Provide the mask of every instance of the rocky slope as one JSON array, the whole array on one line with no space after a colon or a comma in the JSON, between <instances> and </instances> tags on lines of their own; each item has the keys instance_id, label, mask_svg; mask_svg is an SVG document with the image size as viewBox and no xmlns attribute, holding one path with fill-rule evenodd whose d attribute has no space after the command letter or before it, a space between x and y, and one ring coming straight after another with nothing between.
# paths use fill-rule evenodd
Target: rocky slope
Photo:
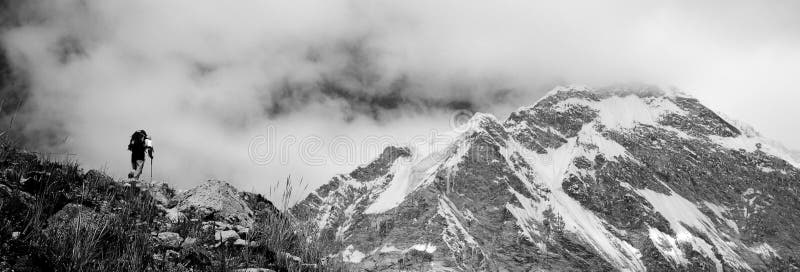
<instances>
[{"instance_id":1,"label":"rocky slope","mask_svg":"<svg viewBox=\"0 0 800 272\"><path fill-rule=\"evenodd\" d=\"M238 191L228 183L216 180L209 180L188 191L177 194L166 184L151 185L133 182L119 182L94 169L85 173L75 164L48 161L35 154L15 149L0 142L0 271L312 271L340 271L334 262L324 262L325 258L316 247L322 245L306 238L286 216L261 195Z\"/></svg>"},{"instance_id":2,"label":"rocky slope","mask_svg":"<svg viewBox=\"0 0 800 272\"><path fill-rule=\"evenodd\" d=\"M502 122L487 114L475 114L468 124L445 136L449 139L427 147L388 147L376 160L348 174L336 176L293 208L291 214L316 228L319 234L342 242L336 256L362 270L518 271L794 271L800 266L800 172L790 153L757 134L754 130L710 110L695 99L681 93L649 87L625 86L595 90L580 86L558 87L532 106L520 108Z\"/></svg>"}]
</instances>

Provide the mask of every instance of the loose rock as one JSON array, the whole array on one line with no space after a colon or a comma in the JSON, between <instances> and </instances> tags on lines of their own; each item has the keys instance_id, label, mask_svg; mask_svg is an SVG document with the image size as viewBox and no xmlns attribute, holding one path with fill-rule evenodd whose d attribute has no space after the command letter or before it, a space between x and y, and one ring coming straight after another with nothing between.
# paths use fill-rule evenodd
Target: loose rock
<instances>
[{"instance_id":1,"label":"loose rock","mask_svg":"<svg viewBox=\"0 0 800 272\"><path fill-rule=\"evenodd\" d=\"M173 248L177 248L181 246L182 240L182 239L179 234L172 232L162 232L157 235L159 242L162 246Z\"/></svg>"},{"instance_id":2,"label":"loose rock","mask_svg":"<svg viewBox=\"0 0 800 272\"><path fill-rule=\"evenodd\" d=\"M217 231L215 234L215 239L219 241L224 241L235 240L239 239L239 236L236 231L231 230L227 230L225 231Z\"/></svg>"}]
</instances>

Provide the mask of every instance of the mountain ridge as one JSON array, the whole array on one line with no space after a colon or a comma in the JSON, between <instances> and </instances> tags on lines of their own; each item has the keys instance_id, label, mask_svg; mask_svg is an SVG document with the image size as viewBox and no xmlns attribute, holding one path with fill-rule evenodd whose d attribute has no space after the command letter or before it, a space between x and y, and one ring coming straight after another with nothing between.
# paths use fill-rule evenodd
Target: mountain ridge
<instances>
[{"instance_id":1,"label":"mountain ridge","mask_svg":"<svg viewBox=\"0 0 800 272\"><path fill-rule=\"evenodd\" d=\"M294 207L291 212L300 219L315 223L321 234L340 239L346 248L338 254L361 257L347 259L363 269L482 270L504 269L526 271L532 269L573 270L731 270L738 271L765 270L784 266L797 269L796 252L790 249L799 242L791 225L798 220L797 208L789 205L798 199L797 188L800 180L796 162L763 138L737 126L689 96L678 91L639 86L606 88L596 91L584 86L557 87L531 106L521 107L502 122L488 114L476 114L443 149L416 154L407 148L403 156L382 156L381 171L374 176L339 175ZM764 222L790 223L775 226ZM789 213L784 218L771 213ZM789 201L776 204L777 199Z\"/></svg>"}]
</instances>

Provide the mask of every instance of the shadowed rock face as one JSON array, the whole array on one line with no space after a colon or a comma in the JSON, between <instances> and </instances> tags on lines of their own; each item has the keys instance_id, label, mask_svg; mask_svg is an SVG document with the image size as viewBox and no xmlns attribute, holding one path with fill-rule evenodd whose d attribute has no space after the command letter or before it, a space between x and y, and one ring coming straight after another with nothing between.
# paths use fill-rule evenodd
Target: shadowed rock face
<instances>
[{"instance_id":1,"label":"shadowed rock face","mask_svg":"<svg viewBox=\"0 0 800 272\"><path fill-rule=\"evenodd\" d=\"M790 153L742 127L700 104L697 99L652 88L618 87L597 91L584 87L559 87L532 106L519 109L502 122L484 114L477 114L444 149L418 155L392 146L370 165L332 179L293 208L292 214L320 231L320 235L340 240L343 246L336 253L356 267L368 270L495 270L526 271L541 269L551 271L779 271L800 269L800 172Z\"/></svg>"}]
</instances>

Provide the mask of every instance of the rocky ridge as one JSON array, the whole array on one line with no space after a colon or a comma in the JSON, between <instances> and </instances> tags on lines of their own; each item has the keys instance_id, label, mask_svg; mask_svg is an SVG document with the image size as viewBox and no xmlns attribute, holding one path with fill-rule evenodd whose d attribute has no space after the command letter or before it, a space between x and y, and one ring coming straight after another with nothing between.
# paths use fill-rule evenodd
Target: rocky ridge
<instances>
[{"instance_id":1,"label":"rocky ridge","mask_svg":"<svg viewBox=\"0 0 800 272\"><path fill-rule=\"evenodd\" d=\"M181 213L191 213L195 217L209 220L229 222L247 228L252 227L253 221L253 212L244 200L239 195L238 191L232 186L224 181L214 180L209 180L202 184L185 192L181 193L174 197L173 201L177 202L174 209Z\"/></svg>"},{"instance_id":2,"label":"rocky ridge","mask_svg":"<svg viewBox=\"0 0 800 272\"><path fill-rule=\"evenodd\" d=\"M178 194L166 184L153 184L130 181L119 182L95 169L84 173L75 163L55 162L41 158L33 153L17 149L4 143L0 145L0 271L296 271L335 271L315 249L316 244L307 242L289 219L261 195L247 192L240 192L224 181L209 180L188 191Z\"/></svg>"}]
</instances>

